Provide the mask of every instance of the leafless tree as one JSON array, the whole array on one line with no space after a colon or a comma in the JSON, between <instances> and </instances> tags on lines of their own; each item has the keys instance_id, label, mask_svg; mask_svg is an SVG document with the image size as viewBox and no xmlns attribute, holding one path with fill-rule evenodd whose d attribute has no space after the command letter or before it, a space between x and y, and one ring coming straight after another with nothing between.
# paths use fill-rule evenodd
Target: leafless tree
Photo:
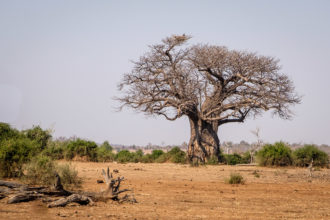
<instances>
[{"instance_id":1,"label":"leafless tree","mask_svg":"<svg viewBox=\"0 0 330 220\"><path fill-rule=\"evenodd\" d=\"M189 46L185 43L191 38L186 35L173 35L162 40L162 43L150 46L149 52L140 57L138 61L134 62L134 67L130 73L125 74L119 86L124 95L116 98L122 103L121 107L128 106L140 112L144 112L148 115L160 115L171 121L183 116L187 116L190 122L191 136L188 146L188 156L190 160L195 158L203 163L211 157L218 157L220 150L220 144L218 136L218 126L233 122L244 122L245 118L257 116L264 111L273 110L274 114L287 120L292 114L289 107L300 102L300 97L295 93L292 81L285 75L280 72L280 67L277 60L272 57L262 56L257 54L244 51L230 50L225 47L201 44Z\"/></svg>"}]
</instances>

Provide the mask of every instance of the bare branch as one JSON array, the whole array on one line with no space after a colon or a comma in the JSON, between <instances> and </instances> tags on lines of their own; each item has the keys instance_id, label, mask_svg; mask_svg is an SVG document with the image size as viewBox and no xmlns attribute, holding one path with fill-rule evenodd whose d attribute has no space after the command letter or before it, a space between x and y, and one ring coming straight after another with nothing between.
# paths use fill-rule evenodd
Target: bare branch
<instances>
[{"instance_id":1,"label":"bare branch","mask_svg":"<svg viewBox=\"0 0 330 220\"><path fill-rule=\"evenodd\" d=\"M263 56L243 51L230 50L225 47L205 45L183 46L191 37L184 35L180 36L174 35L165 39L159 44L150 46L150 51L135 62L133 70L125 75L118 88L123 91L124 96L117 99L122 103L122 107L127 106L150 115L161 115L170 120L175 120L184 115L210 122L219 122L219 125L231 122L243 122L248 116L256 116L265 111L273 110L273 114L286 119L292 116L290 109L292 105L300 103L301 99L295 92L292 81L285 75L280 72L279 61L272 57Z\"/></svg>"}]
</instances>

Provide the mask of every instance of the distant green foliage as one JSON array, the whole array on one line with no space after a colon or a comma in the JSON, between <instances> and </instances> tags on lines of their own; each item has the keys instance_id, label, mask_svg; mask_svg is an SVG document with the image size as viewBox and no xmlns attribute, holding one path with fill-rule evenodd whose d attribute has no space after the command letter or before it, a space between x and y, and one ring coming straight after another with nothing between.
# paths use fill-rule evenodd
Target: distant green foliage
<instances>
[{"instance_id":1,"label":"distant green foliage","mask_svg":"<svg viewBox=\"0 0 330 220\"><path fill-rule=\"evenodd\" d=\"M115 159L116 159L117 162L122 163L131 162L133 158L134 155L129 151L127 150L122 150L118 152Z\"/></svg>"},{"instance_id":2,"label":"distant green foliage","mask_svg":"<svg viewBox=\"0 0 330 220\"><path fill-rule=\"evenodd\" d=\"M115 160L115 154L111 151L113 150L108 150L110 149L106 147L101 145L102 146L98 147L97 152L97 161L102 162L111 162Z\"/></svg>"},{"instance_id":3,"label":"distant green foliage","mask_svg":"<svg viewBox=\"0 0 330 220\"><path fill-rule=\"evenodd\" d=\"M32 158L30 162L25 165L24 169L26 174L23 176L23 180L28 183L30 184L49 185L53 184L55 181L55 164L50 157L48 157L44 155L39 155L37 156Z\"/></svg>"},{"instance_id":4,"label":"distant green foliage","mask_svg":"<svg viewBox=\"0 0 330 220\"><path fill-rule=\"evenodd\" d=\"M282 142L277 142L274 144L268 144L264 146L261 150L257 152L257 160L260 166L288 166L293 164L293 161L292 152L290 148Z\"/></svg>"},{"instance_id":5,"label":"distant green foliage","mask_svg":"<svg viewBox=\"0 0 330 220\"><path fill-rule=\"evenodd\" d=\"M293 153L294 161L295 166L306 167L311 163L311 162L313 158L313 165L315 166L319 166L324 167L328 165L329 159L327 153L323 152L313 145L305 145L304 147L296 149Z\"/></svg>"},{"instance_id":6,"label":"distant green foliage","mask_svg":"<svg viewBox=\"0 0 330 220\"><path fill-rule=\"evenodd\" d=\"M104 141L100 147L101 148L103 148L108 151L113 151L113 147L110 145L108 141Z\"/></svg>"},{"instance_id":7,"label":"distant green foliage","mask_svg":"<svg viewBox=\"0 0 330 220\"><path fill-rule=\"evenodd\" d=\"M12 128L9 124L4 123L0 123L0 176L5 177L13 177L22 176L23 172L22 168L24 163L29 162L31 158L41 152L42 148L46 146L47 142L51 137L46 131L44 131L39 127L35 127L31 129L21 132L17 130Z\"/></svg>"},{"instance_id":8,"label":"distant green foliage","mask_svg":"<svg viewBox=\"0 0 330 220\"><path fill-rule=\"evenodd\" d=\"M238 173L232 173L231 172L230 177L226 182L230 184L244 184L245 182L245 181L242 175Z\"/></svg>"},{"instance_id":9,"label":"distant green foliage","mask_svg":"<svg viewBox=\"0 0 330 220\"><path fill-rule=\"evenodd\" d=\"M154 161L157 163L164 163L170 161L171 155L167 153L165 153L161 155Z\"/></svg>"},{"instance_id":10,"label":"distant green foliage","mask_svg":"<svg viewBox=\"0 0 330 220\"><path fill-rule=\"evenodd\" d=\"M219 164L218 157L217 156L214 156L210 157L210 158L207 162L206 164L211 165L215 165ZM193 164L192 164L193 166L195 165Z\"/></svg>"},{"instance_id":11,"label":"distant green foliage","mask_svg":"<svg viewBox=\"0 0 330 220\"><path fill-rule=\"evenodd\" d=\"M67 188L73 187L75 188L81 186L82 180L78 176L78 172L69 165L70 164L59 165L52 160L51 158L44 155L39 155L32 158L30 162L25 165L24 168L26 174L22 178L22 180L30 184L40 185L44 185L49 186L54 184L55 180L55 173L58 173L61 179L61 183Z\"/></svg>"},{"instance_id":12,"label":"distant green foliage","mask_svg":"<svg viewBox=\"0 0 330 220\"><path fill-rule=\"evenodd\" d=\"M244 152L241 156L241 163L244 164L249 164L251 161L251 155L250 151L248 151Z\"/></svg>"},{"instance_id":13,"label":"distant green foliage","mask_svg":"<svg viewBox=\"0 0 330 220\"><path fill-rule=\"evenodd\" d=\"M4 140L13 139L11 138L16 138L20 135L18 130L11 128L11 126L9 124L0 122L0 142Z\"/></svg>"},{"instance_id":14,"label":"distant green foliage","mask_svg":"<svg viewBox=\"0 0 330 220\"><path fill-rule=\"evenodd\" d=\"M225 163L228 165L233 165L240 164L242 163L242 159L241 155L240 155L236 153L232 154L227 154L223 157L225 157Z\"/></svg>"},{"instance_id":15,"label":"distant green foliage","mask_svg":"<svg viewBox=\"0 0 330 220\"><path fill-rule=\"evenodd\" d=\"M33 142L29 139L23 137L16 139L10 139L1 141L0 152L0 177L15 177L22 176L23 172L22 168L24 163L28 162L34 154L35 150L35 146Z\"/></svg>"},{"instance_id":16,"label":"distant green foliage","mask_svg":"<svg viewBox=\"0 0 330 220\"><path fill-rule=\"evenodd\" d=\"M186 153L183 151L178 147L175 147L171 149L168 153L170 156L170 162L176 163L180 163L183 164L187 162L187 160Z\"/></svg>"},{"instance_id":17,"label":"distant green foliage","mask_svg":"<svg viewBox=\"0 0 330 220\"><path fill-rule=\"evenodd\" d=\"M95 142L91 141L83 140L78 138L78 139L71 141L68 143L67 148L65 154L65 158L70 160L77 156L88 161L96 161L97 159L97 145Z\"/></svg>"},{"instance_id":18,"label":"distant green foliage","mask_svg":"<svg viewBox=\"0 0 330 220\"><path fill-rule=\"evenodd\" d=\"M152 160L156 160L157 159L162 155L165 153L161 150L153 150L151 154L151 156Z\"/></svg>"},{"instance_id":19,"label":"distant green foliage","mask_svg":"<svg viewBox=\"0 0 330 220\"><path fill-rule=\"evenodd\" d=\"M46 148L42 151L42 154L51 158L54 160L57 160L64 159L64 157L66 149L67 144L66 142L58 141L53 141L48 143Z\"/></svg>"},{"instance_id":20,"label":"distant green foliage","mask_svg":"<svg viewBox=\"0 0 330 220\"><path fill-rule=\"evenodd\" d=\"M27 138L34 141L35 142L37 146L39 151L41 151L45 149L48 141L50 140L52 136L51 136L50 132L46 130L42 130L40 126L35 126L31 129L28 129L24 131L23 131Z\"/></svg>"}]
</instances>

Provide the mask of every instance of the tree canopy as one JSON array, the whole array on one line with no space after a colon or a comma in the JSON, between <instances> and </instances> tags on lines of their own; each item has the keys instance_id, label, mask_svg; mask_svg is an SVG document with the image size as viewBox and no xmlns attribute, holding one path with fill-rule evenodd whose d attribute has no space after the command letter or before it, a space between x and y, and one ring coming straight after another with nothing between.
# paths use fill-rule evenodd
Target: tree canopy
<instances>
[{"instance_id":1,"label":"tree canopy","mask_svg":"<svg viewBox=\"0 0 330 220\"><path fill-rule=\"evenodd\" d=\"M294 86L289 77L281 72L279 60L272 57L259 55L253 52L230 50L223 46L217 46L205 44L189 45L185 44L191 37L184 35L173 35L162 40L162 43L149 46L149 52L140 57L134 64L133 70L125 75L119 86L124 95L117 99L122 103L122 107L127 106L150 115L160 115L169 120L174 120L182 116L188 116L192 123L199 121L211 125L216 132L218 126L231 122L243 122L248 116L255 116L265 111L271 110L276 115L282 118L287 119L293 116L289 106L300 103L300 98L294 90ZM202 133L203 125L199 122L199 126Z\"/></svg>"}]
</instances>

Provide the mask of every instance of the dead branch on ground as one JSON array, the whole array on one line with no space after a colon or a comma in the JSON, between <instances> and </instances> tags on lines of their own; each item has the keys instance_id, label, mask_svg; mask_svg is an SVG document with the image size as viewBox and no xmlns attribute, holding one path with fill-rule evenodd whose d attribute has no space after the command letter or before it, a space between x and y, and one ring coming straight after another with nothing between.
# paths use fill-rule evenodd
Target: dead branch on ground
<instances>
[{"instance_id":1,"label":"dead branch on ground","mask_svg":"<svg viewBox=\"0 0 330 220\"><path fill-rule=\"evenodd\" d=\"M136 203L134 196L127 194L120 198L120 194L131 190L127 189L120 189L122 181L124 181L124 177L120 177L114 178L108 166L107 172L102 168L102 174L105 180L107 187L105 191L101 192L73 192L65 190L61 182L60 176L56 173L56 179L53 187L31 187L27 185L13 182L5 181L0 180L0 199L8 197L8 204L33 201L34 200L41 199L44 203L48 203L47 208L59 207L63 207L71 203L77 203L81 205L85 205L92 204L97 201L105 201L112 200L120 202L127 202Z\"/></svg>"}]
</instances>

